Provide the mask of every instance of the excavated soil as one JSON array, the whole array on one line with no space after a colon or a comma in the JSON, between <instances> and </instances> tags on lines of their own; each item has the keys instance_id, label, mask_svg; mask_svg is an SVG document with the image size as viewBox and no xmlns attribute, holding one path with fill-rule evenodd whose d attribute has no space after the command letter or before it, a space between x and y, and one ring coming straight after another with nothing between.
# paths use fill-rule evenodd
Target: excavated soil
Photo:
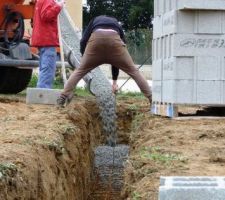
<instances>
[{"instance_id":1,"label":"excavated soil","mask_svg":"<svg viewBox=\"0 0 225 200\"><path fill-rule=\"evenodd\" d=\"M102 125L94 98L76 98L67 109L58 109L54 106L38 105L25 105L24 97L6 96L0 96L0 200L7 200L37 200L46 200L50 199L59 200L74 200L91 199L92 189L95 184L91 178L94 158L94 149L105 142L105 138L102 134ZM123 190L121 199L144 199L153 200L157 199L160 176L182 175L187 176L225 176L225 119L203 119L175 120L150 115L148 102L144 99L130 98L117 100L118 129L119 143L130 145L130 159L126 162L125 181L125 186ZM187 112L195 112L198 108L192 108Z\"/></svg>"}]
</instances>

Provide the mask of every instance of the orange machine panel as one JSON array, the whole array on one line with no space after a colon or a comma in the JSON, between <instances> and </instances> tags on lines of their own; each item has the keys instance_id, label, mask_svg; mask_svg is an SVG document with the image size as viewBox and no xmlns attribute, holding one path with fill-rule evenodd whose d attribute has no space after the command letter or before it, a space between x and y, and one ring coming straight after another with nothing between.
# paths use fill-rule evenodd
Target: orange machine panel
<instances>
[{"instance_id":1,"label":"orange machine panel","mask_svg":"<svg viewBox=\"0 0 225 200\"><path fill-rule=\"evenodd\" d=\"M0 0L0 24L2 23L5 17L5 9L8 8L14 11L18 11L19 12L23 15L25 19L29 19L32 18L33 14L34 6L32 5L25 5L23 4L24 0Z\"/></svg>"}]
</instances>

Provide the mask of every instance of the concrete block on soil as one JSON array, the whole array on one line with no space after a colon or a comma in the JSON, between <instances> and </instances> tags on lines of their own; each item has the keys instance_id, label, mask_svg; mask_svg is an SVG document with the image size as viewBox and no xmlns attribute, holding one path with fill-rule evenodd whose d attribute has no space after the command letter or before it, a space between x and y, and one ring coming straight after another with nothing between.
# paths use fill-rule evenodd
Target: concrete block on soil
<instances>
[{"instance_id":1,"label":"concrete block on soil","mask_svg":"<svg viewBox=\"0 0 225 200\"><path fill-rule=\"evenodd\" d=\"M44 104L55 105L57 100L57 99L62 91L63 90L55 89L37 88L27 88L27 92L26 101L27 104Z\"/></svg>"},{"instance_id":2,"label":"concrete block on soil","mask_svg":"<svg viewBox=\"0 0 225 200\"><path fill-rule=\"evenodd\" d=\"M160 180L159 196L159 200L213 200L224 200L225 194L225 177L215 177L211 176L213 177L161 177Z\"/></svg>"}]
</instances>

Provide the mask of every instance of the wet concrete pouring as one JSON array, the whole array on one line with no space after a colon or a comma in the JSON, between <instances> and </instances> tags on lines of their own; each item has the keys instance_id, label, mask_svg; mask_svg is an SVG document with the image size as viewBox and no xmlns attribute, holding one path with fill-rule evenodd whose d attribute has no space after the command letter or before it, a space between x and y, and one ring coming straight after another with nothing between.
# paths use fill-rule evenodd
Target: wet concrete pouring
<instances>
[{"instance_id":1,"label":"wet concrete pouring","mask_svg":"<svg viewBox=\"0 0 225 200\"><path fill-rule=\"evenodd\" d=\"M129 146L125 145L121 145L117 144L117 140L116 109L116 104L115 97L112 93L111 86L109 82L101 72L97 69L93 75L90 85L91 92L95 95L100 111L100 115L102 120L103 128L103 133L106 135L107 145L100 146L96 148L95 152L94 173L94 177L96 185L96 188L94 188L93 194L91 199L120 199L120 193L123 187L124 162L128 159L129 151Z\"/></svg>"}]
</instances>

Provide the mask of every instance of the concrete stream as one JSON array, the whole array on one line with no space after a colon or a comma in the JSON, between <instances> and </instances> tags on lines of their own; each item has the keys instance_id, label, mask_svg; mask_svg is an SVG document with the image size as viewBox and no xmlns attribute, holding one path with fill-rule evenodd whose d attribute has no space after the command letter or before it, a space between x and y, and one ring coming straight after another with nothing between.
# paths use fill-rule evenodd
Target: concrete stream
<instances>
[{"instance_id":1,"label":"concrete stream","mask_svg":"<svg viewBox=\"0 0 225 200\"><path fill-rule=\"evenodd\" d=\"M84 78L85 82L89 85L90 92L95 96L100 110L100 114L102 121L103 128L103 132L106 137L108 146L99 146L95 151L94 178L94 182L97 183L97 190L94 189L93 199L100 199L106 195L103 193L108 193L107 188L108 186L111 193L120 193L122 188L123 176L123 162L128 158L129 147L124 145L116 146L117 137L116 116L116 106L115 97L111 89L111 85L108 79L101 70L100 68L97 68L93 70L92 69L91 73ZM72 23L70 17L65 9L63 9L60 15L60 21L62 41L64 49L64 53L75 67L79 67L81 56L79 49L80 34L77 32L76 28ZM106 198L109 199L118 199L115 195L113 198ZM100 197L97 195L101 195L102 197ZM99 197L94 197L96 195Z\"/></svg>"}]
</instances>

